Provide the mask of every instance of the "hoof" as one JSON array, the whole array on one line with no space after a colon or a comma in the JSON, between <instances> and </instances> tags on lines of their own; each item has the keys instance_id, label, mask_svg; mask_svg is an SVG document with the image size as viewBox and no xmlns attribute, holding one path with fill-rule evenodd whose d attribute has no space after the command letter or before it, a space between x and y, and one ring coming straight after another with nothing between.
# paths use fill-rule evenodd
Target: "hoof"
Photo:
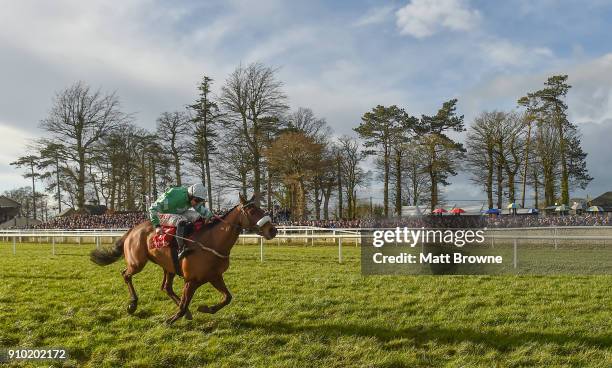
<instances>
[{"instance_id":1,"label":"hoof","mask_svg":"<svg viewBox=\"0 0 612 368\"><path fill-rule=\"evenodd\" d=\"M203 306L198 307L198 311L201 312L205 313L214 314L214 311L209 307L205 305L201 305Z\"/></svg>"},{"instance_id":2,"label":"hoof","mask_svg":"<svg viewBox=\"0 0 612 368\"><path fill-rule=\"evenodd\" d=\"M192 320L193 318L193 317L190 311L188 309L185 313L184 318L187 320Z\"/></svg>"},{"instance_id":3,"label":"hoof","mask_svg":"<svg viewBox=\"0 0 612 368\"><path fill-rule=\"evenodd\" d=\"M137 307L137 302L130 302L128 305L127 310L128 314L132 314L136 311Z\"/></svg>"}]
</instances>

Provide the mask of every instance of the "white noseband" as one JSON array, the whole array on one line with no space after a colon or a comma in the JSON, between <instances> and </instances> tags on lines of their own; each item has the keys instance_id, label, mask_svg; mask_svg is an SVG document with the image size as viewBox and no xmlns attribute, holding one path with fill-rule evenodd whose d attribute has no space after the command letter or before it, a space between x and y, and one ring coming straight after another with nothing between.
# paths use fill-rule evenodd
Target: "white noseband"
<instances>
[{"instance_id":1,"label":"white noseband","mask_svg":"<svg viewBox=\"0 0 612 368\"><path fill-rule=\"evenodd\" d=\"M256 225L257 227L261 227L267 223L272 221L271 220L270 216L267 216L267 215L263 217L258 221L257 221Z\"/></svg>"}]
</instances>

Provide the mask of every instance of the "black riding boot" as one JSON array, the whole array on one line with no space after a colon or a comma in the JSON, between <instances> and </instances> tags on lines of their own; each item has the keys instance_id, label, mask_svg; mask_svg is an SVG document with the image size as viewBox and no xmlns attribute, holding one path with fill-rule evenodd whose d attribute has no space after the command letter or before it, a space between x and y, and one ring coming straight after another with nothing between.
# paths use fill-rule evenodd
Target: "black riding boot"
<instances>
[{"instance_id":1,"label":"black riding boot","mask_svg":"<svg viewBox=\"0 0 612 368\"><path fill-rule=\"evenodd\" d=\"M177 239L178 251L179 251L178 256L179 260L187 256L192 250L187 244L187 243L184 239L186 235L186 228L188 224L187 222L180 222L177 226L177 230L176 232L177 236L176 241Z\"/></svg>"}]
</instances>

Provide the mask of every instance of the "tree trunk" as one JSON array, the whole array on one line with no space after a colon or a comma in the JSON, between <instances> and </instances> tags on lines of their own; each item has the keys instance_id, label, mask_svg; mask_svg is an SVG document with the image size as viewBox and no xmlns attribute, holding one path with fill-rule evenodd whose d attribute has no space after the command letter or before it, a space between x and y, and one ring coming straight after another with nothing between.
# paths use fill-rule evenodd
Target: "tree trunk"
<instances>
[{"instance_id":1,"label":"tree trunk","mask_svg":"<svg viewBox=\"0 0 612 368\"><path fill-rule=\"evenodd\" d=\"M432 142L431 157L431 164L428 169L431 183L431 211L433 211L438 203L437 179L435 174L434 167L437 157L435 149L435 142Z\"/></svg>"},{"instance_id":2,"label":"tree trunk","mask_svg":"<svg viewBox=\"0 0 612 368\"><path fill-rule=\"evenodd\" d=\"M126 209L130 211L134 210L134 195L132 181L132 173L129 167L126 167L125 174L125 180L126 190L125 188L126 196L126 201L125 205Z\"/></svg>"},{"instance_id":3,"label":"tree trunk","mask_svg":"<svg viewBox=\"0 0 612 368\"><path fill-rule=\"evenodd\" d=\"M61 194L60 177L59 158L56 154L55 160L56 158L56 171L57 191L58 210L58 214L62 212L61 205L62 200L61 199Z\"/></svg>"},{"instance_id":4,"label":"tree trunk","mask_svg":"<svg viewBox=\"0 0 612 368\"><path fill-rule=\"evenodd\" d=\"M153 159L151 158L150 162L152 175L151 182L152 189L153 201L156 201L158 196L157 180L156 171L156 165Z\"/></svg>"},{"instance_id":5,"label":"tree trunk","mask_svg":"<svg viewBox=\"0 0 612 368\"><path fill-rule=\"evenodd\" d=\"M241 176L241 188L243 196L246 197L247 195L247 175L246 173L242 173Z\"/></svg>"},{"instance_id":6,"label":"tree trunk","mask_svg":"<svg viewBox=\"0 0 612 368\"><path fill-rule=\"evenodd\" d=\"M534 169L533 173L534 185L534 206L536 209L539 208L539 192L538 179L536 171Z\"/></svg>"},{"instance_id":7,"label":"tree trunk","mask_svg":"<svg viewBox=\"0 0 612 368\"><path fill-rule=\"evenodd\" d=\"M437 194L437 190L435 174L431 169L429 173L431 185L430 191L431 201L431 211L435 210L438 201Z\"/></svg>"},{"instance_id":8,"label":"tree trunk","mask_svg":"<svg viewBox=\"0 0 612 368\"><path fill-rule=\"evenodd\" d=\"M527 174L529 158L529 153L531 134L531 121L529 121L527 137L526 141L525 154L524 172L523 173L522 187L521 208L525 208L526 185L527 181Z\"/></svg>"},{"instance_id":9,"label":"tree trunk","mask_svg":"<svg viewBox=\"0 0 612 368\"><path fill-rule=\"evenodd\" d=\"M487 153L488 158L487 163L487 172L486 187L488 204L488 208L491 209L493 208L493 180L494 164L493 151L490 147Z\"/></svg>"},{"instance_id":10,"label":"tree trunk","mask_svg":"<svg viewBox=\"0 0 612 368\"><path fill-rule=\"evenodd\" d=\"M395 160L395 182L396 180L395 187L395 212L398 217L401 217L401 209L402 205L401 201L402 197L402 176L401 163L402 155L400 150L397 150Z\"/></svg>"},{"instance_id":11,"label":"tree trunk","mask_svg":"<svg viewBox=\"0 0 612 368\"><path fill-rule=\"evenodd\" d=\"M561 180L561 204L569 205L569 179L567 166L567 162L566 145L563 128L563 122L559 122L559 128L560 150L562 175Z\"/></svg>"},{"instance_id":12,"label":"tree trunk","mask_svg":"<svg viewBox=\"0 0 612 368\"><path fill-rule=\"evenodd\" d=\"M320 181L317 177L314 180L314 199L315 215L315 219L320 221L321 209L320 186Z\"/></svg>"},{"instance_id":13,"label":"tree trunk","mask_svg":"<svg viewBox=\"0 0 612 368\"><path fill-rule=\"evenodd\" d=\"M32 186L33 214L33 218L35 219L37 218L36 199L35 181L34 170L34 166L32 162L31 166Z\"/></svg>"},{"instance_id":14,"label":"tree trunk","mask_svg":"<svg viewBox=\"0 0 612 368\"><path fill-rule=\"evenodd\" d=\"M267 201L266 199L268 213L269 212L271 212L273 208L272 199L272 176L270 172L268 170L267 175Z\"/></svg>"},{"instance_id":15,"label":"tree trunk","mask_svg":"<svg viewBox=\"0 0 612 368\"><path fill-rule=\"evenodd\" d=\"M507 171L508 179L508 190L509 202L514 204L515 200L515 184L514 186L515 173L511 171Z\"/></svg>"},{"instance_id":16,"label":"tree trunk","mask_svg":"<svg viewBox=\"0 0 612 368\"><path fill-rule=\"evenodd\" d=\"M175 178L176 186L180 186L182 185L182 181L180 167L180 161L178 153L173 146L173 157L175 173Z\"/></svg>"},{"instance_id":17,"label":"tree trunk","mask_svg":"<svg viewBox=\"0 0 612 368\"><path fill-rule=\"evenodd\" d=\"M331 196L332 186L334 186L330 183L331 184L327 185L323 192L324 197L323 210L323 216L324 220L328 220L329 218L329 201Z\"/></svg>"},{"instance_id":18,"label":"tree trunk","mask_svg":"<svg viewBox=\"0 0 612 368\"><path fill-rule=\"evenodd\" d=\"M205 148L204 153L205 157L205 164L206 180L208 199L208 208L212 208L213 204L212 199L212 185L210 171L210 166L209 149L207 141L207 138L204 138L205 144Z\"/></svg>"},{"instance_id":19,"label":"tree trunk","mask_svg":"<svg viewBox=\"0 0 612 368\"><path fill-rule=\"evenodd\" d=\"M497 183L497 208L502 209L503 203L503 170L502 166L499 162L496 166L497 166L497 175L496 179Z\"/></svg>"},{"instance_id":20,"label":"tree trunk","mask_svg":"<svg viewBox=\"0 0 612 368\"><path fill-rule=\"evenodd\" d=\"M255 199L256 205L259 206L260 204L261 181L261 167L260 165L261 159L258 151L254 156L253 159L254 165L253 170L254 168L254 183L253 181Z\"/></svg>"},{"instance_id":21,"label":"tree trunk","mask_svg":"<svg viewBox=\"0 0 612 368\"><path fill-rule=\"evenodd\" d=\"M301 219L305 219L306 217L306 193L304 184L303 179L299 179L297 188L298 190L297 195L297 199L299 211L299 218Z\"/></svg>"},{"instance_id":22,"label":"tree trunk","mask_svg":"<svg viewBox=\"0 0 612 368\"><path fill-rule=\"evenodd\" d=\"M115 166L112 162L111 164L110 183L110 210L113 211L115 210L116 196L117 185L116 176L116 170Z\"/></svg>"},{"instance_id":23,"label":"tree trunk","mask_svg":"<svg viewBox=\"0 0 612 368\"><path fill-rule=\"evenodd\" d=\"M384 169L384 190L383 195L384 217L387 218L389 217L389 179L390 163L388 150L389 149L385 148L384 155L384 163L383 161Z\"/></svg>"},{"instance_id":24,"label":"tree trunk","mask_svg":"<svg viewBox=\"0 0 612 368\"><path fill-rule=\"evenodd\" d=\"M338 201L338 218L341 219L343 218L343 201L342 194L343 194L341 166L340 160L338 158L337 169L337 179Z\"/></svg>"}]
</instances>

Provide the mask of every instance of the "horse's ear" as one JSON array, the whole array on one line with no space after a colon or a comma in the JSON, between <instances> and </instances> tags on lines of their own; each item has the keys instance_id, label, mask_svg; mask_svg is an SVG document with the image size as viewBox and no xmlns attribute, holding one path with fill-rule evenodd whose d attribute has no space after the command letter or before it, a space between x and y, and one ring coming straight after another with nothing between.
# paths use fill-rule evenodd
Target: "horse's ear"
<instances>
[{"instance_id":1,"label":"horse's ear","mask_svg":"<svg viewBox=\"0 0 612 368\"><path fill-rule=\"evenodd\" d=\"M245 196L241 193L239 193L239 199L241 204L245 204L247 202Z\"/></svg>"},{"instance_id":2,"label":"horse's ear","mask_svg":"<svg viewBox=\"0 0 612 368\"><path fill-rule=\"evenodd\" d=\"M249 200L250 203L254 203L256 199L257 198L255 192Z\"/></svg>"}]
</instances>

